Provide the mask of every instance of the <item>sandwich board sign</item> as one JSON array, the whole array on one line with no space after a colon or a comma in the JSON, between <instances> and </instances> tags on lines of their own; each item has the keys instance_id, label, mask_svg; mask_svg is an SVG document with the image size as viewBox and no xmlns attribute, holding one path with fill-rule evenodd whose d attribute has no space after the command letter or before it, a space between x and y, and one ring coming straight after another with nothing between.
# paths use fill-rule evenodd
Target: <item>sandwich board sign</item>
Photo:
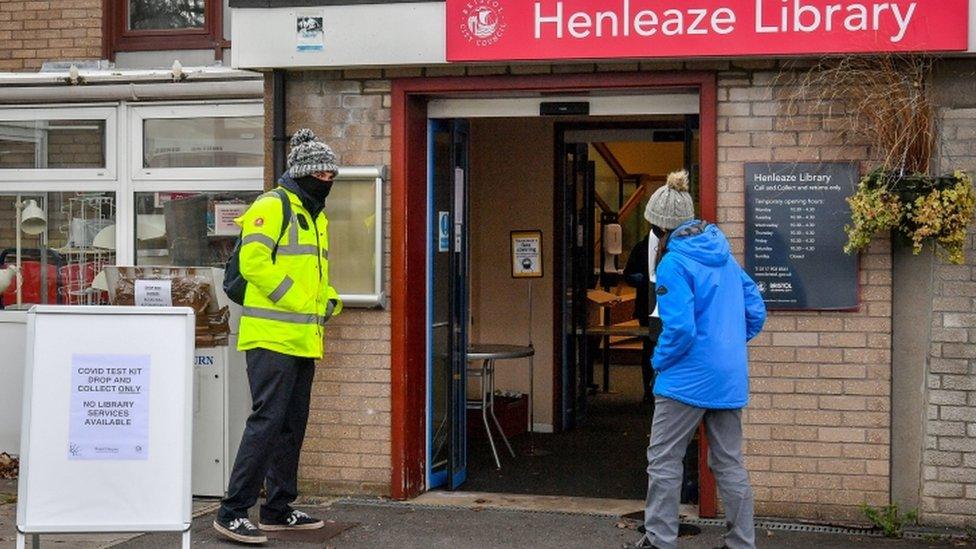
<instances>
[{"instance_id":1,"label":"sandwich board sign","mask_svg":"<svg viewBox=\"0 0 976 549\"><path fill-rule=\"evenodd\" d=\"M189 547L192 520L191 467L192 372L194 344L194 315L191 308L36 306L28 313L23 411L17 513L17 548L26 547L26 536L52 533L143 532L182 532L184 547Z\"/></svg>"}]
</instances>

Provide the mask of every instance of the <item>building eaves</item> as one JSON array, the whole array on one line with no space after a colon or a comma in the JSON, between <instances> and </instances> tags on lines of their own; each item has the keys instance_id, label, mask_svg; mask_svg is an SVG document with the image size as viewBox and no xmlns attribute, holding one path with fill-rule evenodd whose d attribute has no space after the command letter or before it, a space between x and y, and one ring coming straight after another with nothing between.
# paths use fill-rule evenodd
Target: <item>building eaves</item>
<instances>
[{"instance_id":1,"label":"building eaves","mask_svg":"<svg viewBox=\"0 0 976 549\"><path fill-rule=\"evenodd\" d=\"M174 78L172 70L168 69L135 70L117 69L86 70L81 69L78 74L83 85L99 85L155 83L172 82ZM222 67L183 67L181 82L224 82L262 80L263 76L259 73ZM0 87L45 86L68 85L69 71L58 72L42 72L24 73L0 72Z\"/></svg>"}]
</instances>

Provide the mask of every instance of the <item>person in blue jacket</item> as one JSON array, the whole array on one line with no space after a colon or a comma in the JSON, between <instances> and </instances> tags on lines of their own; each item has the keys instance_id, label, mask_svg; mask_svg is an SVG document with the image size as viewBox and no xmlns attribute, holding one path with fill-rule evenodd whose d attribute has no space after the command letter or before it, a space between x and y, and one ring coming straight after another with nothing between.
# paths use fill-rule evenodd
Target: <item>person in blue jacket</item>
<instances>
[{"instance_id":1,"label":"person in blue jacket","mask_svg":"<svg viewBox=\"0 0 976 549\"><path fill-rule=\"evenodd\" d=\"M637 547L671 549L677 546L682 459L697 427L703 420L709 446L709 464L715 476L724 507L728 527L724 546L733 549L755 548L753 494L743 462L741 412L748 402L748 364L747 343L761 331L766 317L765 306L756 285L733 258L728 241L718 226L694 219L693 202L688 191L687 171L669 175L668 184L655 192L648 204L647 215L661 242L658 248L656 297L663 328L653 355L655 408L648 451L649 480L645 514L645 534Z\"/></svg>"}]
</instances>

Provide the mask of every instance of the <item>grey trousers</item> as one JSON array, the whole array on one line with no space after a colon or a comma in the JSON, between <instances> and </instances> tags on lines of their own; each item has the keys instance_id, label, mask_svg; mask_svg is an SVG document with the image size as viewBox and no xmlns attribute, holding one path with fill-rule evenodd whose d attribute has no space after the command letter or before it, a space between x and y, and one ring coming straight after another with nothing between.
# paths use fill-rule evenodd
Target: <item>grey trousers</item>
<instances>
[{"instance_id":1,"label":"grey trousers","mask_svg":"<svg viewBox=\"0 0 976 549\"><path fill-rule=\"evenodd\" d=\"M724 507L728 531L725 536L725 545L732 549L751 549L755 547L753 494L742 458L741 410L711 410L690 406L671 399L656 397L650 442L647 454L649 479L645 513L646 538L659 549L676 549L679 521L680 488L683 470L683 459L689 443L698 425L704 420L709 448L708 462L715 476Z\"/></svg>"}]
</instances>

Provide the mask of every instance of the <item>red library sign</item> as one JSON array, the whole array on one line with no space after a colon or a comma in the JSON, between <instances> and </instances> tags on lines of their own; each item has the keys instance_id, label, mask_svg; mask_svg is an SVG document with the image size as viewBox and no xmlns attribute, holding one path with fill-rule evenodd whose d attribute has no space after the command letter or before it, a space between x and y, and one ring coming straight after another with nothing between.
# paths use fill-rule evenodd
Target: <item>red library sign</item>
<instances>
[{"instance_id":1,"label":"red library sign","mask_svg":"<svg viewBox=\"0 0 976 549\"><path fill-rule=\"evenodd\" d=\"M447 58L448 62L530 60L789 55L849 53L966 51L968 47L969 0L860 1L844 0L447 0Z\"/></svg>"}]
</instances>

